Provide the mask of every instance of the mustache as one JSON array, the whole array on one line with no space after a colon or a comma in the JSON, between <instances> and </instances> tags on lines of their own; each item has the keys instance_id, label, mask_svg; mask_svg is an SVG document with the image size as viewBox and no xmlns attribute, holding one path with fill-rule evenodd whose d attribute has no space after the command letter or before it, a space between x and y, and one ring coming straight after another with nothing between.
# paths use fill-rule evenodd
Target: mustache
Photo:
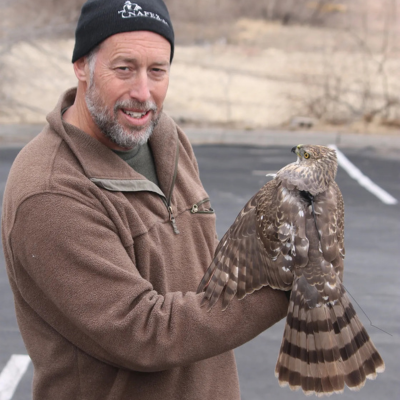
<instances>
[{"instance_id":1,"label":"mustache","mask_svg":"<svg viewBox=\"0 0 400 400\"><path fill-rule=\"evenodd\" d=\"M132 99L130 100L121 100L116 102L114 108L114 112L115 112L119 109L134 109L140 111L147 111L145 112L151 111L156 112L157 108L156 104L152 101L148 101L142 102Z\"/></svg>"}]
</instances>

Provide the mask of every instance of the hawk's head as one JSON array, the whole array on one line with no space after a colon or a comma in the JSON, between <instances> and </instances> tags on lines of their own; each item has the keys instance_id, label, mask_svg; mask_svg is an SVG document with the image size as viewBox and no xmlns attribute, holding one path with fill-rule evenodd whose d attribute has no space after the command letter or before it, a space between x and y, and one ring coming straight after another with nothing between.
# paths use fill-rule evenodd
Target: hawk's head
<instances>
[{"instance_id":1,"label":"hawk's head","mask_svg":"<svg viewBox=\"0 0 400 400\"><path fill-rule=\"evenodd\" d=\"M327 162L332 162L336 163L336 151L328 147L322 146L321 145L299 144L290 150L297 155L299 163L304 162L310 164L314 163L316 159L317 160L324 160Z\"/></svg>"},{"instance_id":2,"label":"hawk's head","mask_svg":"<svg viewBox=\"0 0 400 400\"><path fill-rule=\"evenodd\" d=\"M314 195L323 192L335 178L337 170L337 164L336 151L327 147L319 145L301 144L294 147L290 150L297 155L297 161L283 168L277 174L278 179L282 180L289 187L295 187L300 190L307 191Z\"/></svg>"}]
</instances>

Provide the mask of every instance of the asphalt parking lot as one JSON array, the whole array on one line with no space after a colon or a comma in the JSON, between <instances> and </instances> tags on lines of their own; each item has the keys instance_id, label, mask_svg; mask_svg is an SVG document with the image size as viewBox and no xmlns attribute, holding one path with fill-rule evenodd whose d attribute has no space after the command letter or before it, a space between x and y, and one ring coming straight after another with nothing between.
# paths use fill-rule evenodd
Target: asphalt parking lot
<instances>
[{"instance_id":1,"label":"asphalt parking lot","mask_svg":"<svg viewBox=\"0 0 400 400\"><path fill-rule=\"evenodd\" d=\"M357 312L386 363L386 371L374 381L368 381L360 392L352 392L346 389L340 399L400 399L400 387L398 379L400 375L400 337L400 313L398 307L400 296L398 288L400 281L400 248L400 203L392 205L385 204L348 175L344 169L339 167L336 179L342 191L345 202L345 235L346 253L344 283L346 287L368 315L373 324L390 333L392 337L371 326L361 310L355 305ZM226 231L244 204L266 181L265 174L273 172L290 162L294 161L293 155L290 151L291 146L269 146L264 148L253 146L208 145L195 147L203 183L208 191L217 215L217 229L220 236ZM270 398L278 398L282 400L307 398L298 392L292 392L287 388L280 388L273 374L284 325L282 321L236 351L243 400L260 400ZM365 148L340 149L343 154L368 177L396 199L400 201L400 160L385 153L378 148L369 147Z\"/></svg>"},{"instance_id":2,"label":"asphalt parking lot","mask_svg":"<svg viewBox=\"0 0 400 400\"><path fill-rule=\"evenodd\" d=\"M346 389L340 399L400 399L400 312L398 306L400 302L400 245L400 157L391 151L386 152L376 146L346 148L339 145L340 150L354 166L381 188L397 200L397 204L386 204L374 194L364 188L340 166L337 179L345 200L345 234L346 254L344 280L346 287L375 325L389 334L371 326L361 310L355 305L357 312L386 363L386 371L378 376L377 381L368 381L360 392L352 392ZM217 230L220 238L248 199L267 181L265 174L273 172L295 159L289 148L299 143L289 145L272 145L268 146L216 144L194 146L203 183L208 192L217 215ZM281 400L306 398L301 394L292 392L287 388L280 388L274 374L274 368L280 345L284 323L282 321L236 351L242 395L242 400L256 400L277 398ZM0 374L13 354L26 354L15 319L12 294L8 286L2 251L0 252ZM18 147L0 148L0 197L2 197L8 172L12 162L18 152ZM30 389L34 367L30 364L22 375L10 400L27 400L31 398ZM7 400L3 396L0 376L0 400Z\"/></svg>"}]
</instances>

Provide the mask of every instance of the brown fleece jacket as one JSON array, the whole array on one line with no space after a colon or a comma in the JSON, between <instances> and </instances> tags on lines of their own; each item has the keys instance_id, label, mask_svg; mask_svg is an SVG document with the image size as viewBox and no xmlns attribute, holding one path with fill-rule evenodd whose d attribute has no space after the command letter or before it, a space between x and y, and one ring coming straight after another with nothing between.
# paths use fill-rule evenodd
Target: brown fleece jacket
<instances>
[{"instance_id":1,"label":"brown fleece jacket","mask_svg":"<svg viewBox=\"0 0 400 400\"><path fill-rule=\"evenodd\" d=\"M208 198L199 178L197 162L187 138L168 116L163 115L149 142L154 156L161 192L105 146L85 133L61 120L61 110L73 103L75 89L64 94L56 108L48 117L48 126L20 152L11 170L4 197L2 232L7 268L14 295L19 326L34 367L33 400L161 399L240 399L234 355L232 349L248 341L285 316L288 307L285 294L266 287L241 301L234 300L224 313L218 305L210 312L200 306L201 295L195 295L196 288L212 258L216 246L214 213L191 213L192 206ZM180 233L174 233L168 210L170 204ZM211 206L206 200L199 208L203 211Z\"/></svg>"}]
</instances>

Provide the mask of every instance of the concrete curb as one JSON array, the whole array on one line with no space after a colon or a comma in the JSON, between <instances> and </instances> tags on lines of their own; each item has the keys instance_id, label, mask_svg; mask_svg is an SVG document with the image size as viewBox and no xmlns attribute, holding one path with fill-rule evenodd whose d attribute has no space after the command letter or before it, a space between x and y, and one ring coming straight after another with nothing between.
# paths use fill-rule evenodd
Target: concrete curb
<instances>
[{"instance_id":1,"label":"concrete curb","mask_svg":"<svg viewBox=\"0 0 400 400\"><path fill-rule=\"evenodd\" d=\"M288 145L293 146L302 143L326 145L331 144L346 148L357 148L376 147L392 149L400 149L400 131L398 135L380 135L348 134L328 132L298 131L269 130L251 131L226 130L222 129L200 129L188 128L185 131L192 143L197 144L217 143L226 144L244 144L265 146L272 145Z\"/></svg>"},{"instance_id":2,"label":"concrete curb","mask_svg":"<svg viewBox=\"0 0 400 400\"><path fill-rule=\"evenodd\" d=\"M276 145L293 146L302 143L318 144L323 145L333 144L343 148L357 148L378 147L381 149L400 150L400 131L398 135L374 135L310 131L259 130L254 130L248 131L229 129L211 128L184 128L185 132L193 144L230 144L253 145L267 146ZM42 129L44 125L0 125L0 147L22 147L36 136Z\"/></svg>"}]
</instances>

